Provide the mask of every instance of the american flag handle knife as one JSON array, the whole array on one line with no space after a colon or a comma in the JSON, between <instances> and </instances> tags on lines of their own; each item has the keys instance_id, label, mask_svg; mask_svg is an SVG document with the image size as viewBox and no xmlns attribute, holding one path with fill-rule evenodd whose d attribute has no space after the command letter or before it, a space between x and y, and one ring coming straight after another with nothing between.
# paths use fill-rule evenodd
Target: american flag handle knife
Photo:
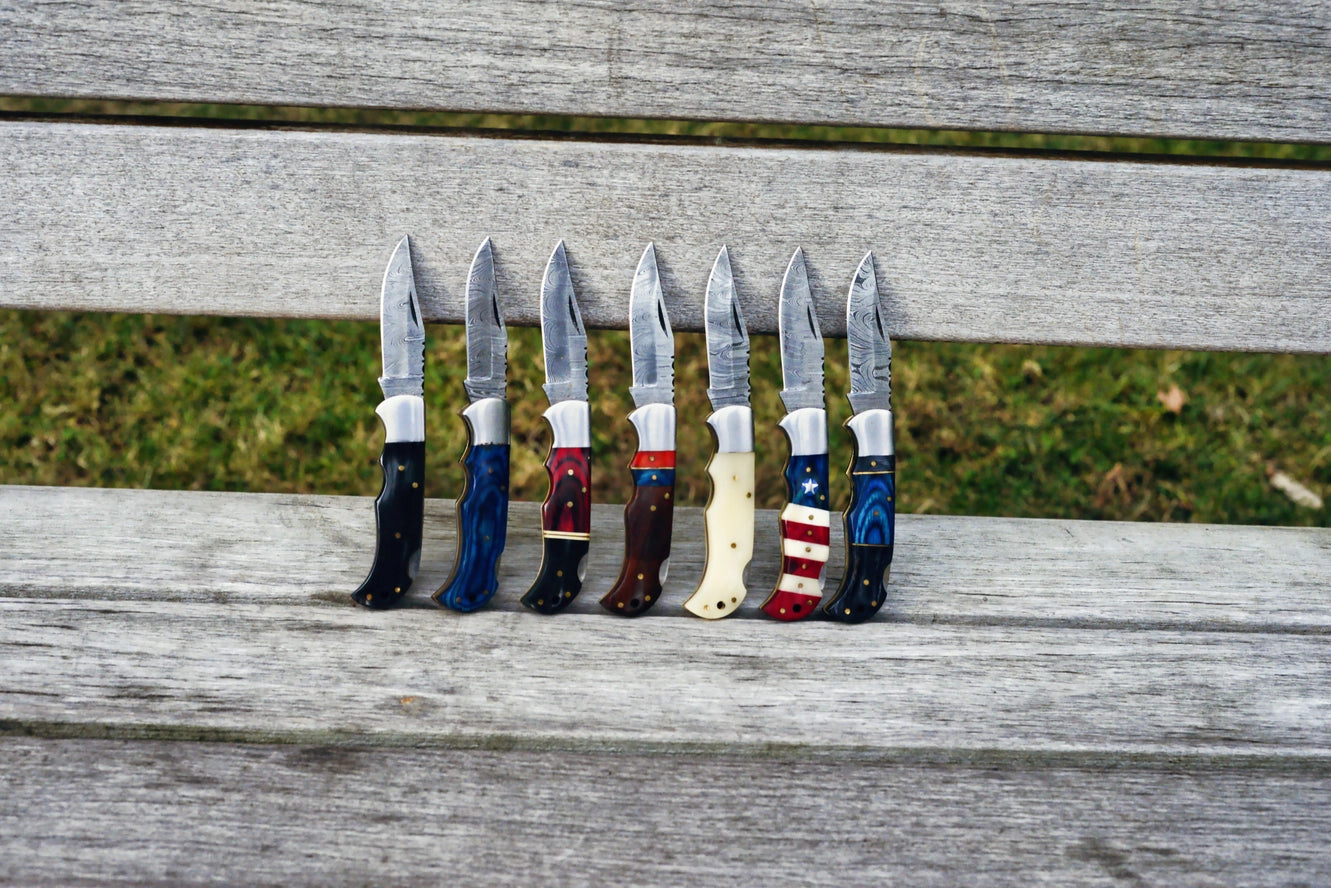
<instances>
[{"instance_id":1,"label":"american flag handle knife","mask_svg":"<svg viewBox=\"0 0 1331 888\"><path fill-rule=\"evenodd\" d=\"M777 620L794 621L806 618L815 612L821 600L826 564L830 554L830 513L828 509L829 467L826 411L820 408L802 408L787 414L780 424L788 439L790 452L784 471L787 490L787 504L780 513L779 522L782 551L782 568L776 587L761 607L764 613Z\"/></svg>"}]
</instances>

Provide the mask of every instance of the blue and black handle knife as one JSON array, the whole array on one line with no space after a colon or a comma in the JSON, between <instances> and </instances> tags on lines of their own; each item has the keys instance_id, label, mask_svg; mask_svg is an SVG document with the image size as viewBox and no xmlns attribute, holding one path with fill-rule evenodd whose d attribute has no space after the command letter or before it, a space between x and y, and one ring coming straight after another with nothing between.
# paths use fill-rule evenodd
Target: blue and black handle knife
<instances>
[{"instance_id":1,"label":"blue and black handle knife","mask_svg":"<svg viewBox=\"0 0 1331 888\"><path fill-rule=\"evenodd\" d=\"M372 608L391 608L409 589L419 567L422 540L425 458L425 434L423 390L424 330L415 284L408 237L403 237L393 252L384 276L381 300L381 327L383 374L379 381L385 398L376 409L385 426L385 443L380 462L384 477L383 487L375 502L377 537L375 558L368 576L351 597L358 603Z\"/></svg>"},{"instance_id":2,"label":"blue and black handle knife","mask_svg":"<svg viewBox=\"0 0 1331 888\"><path fill-rule=\"evenodd\" d=\"M823 606L824 615L845 623L858 623L870 619L884 603L888 575L893 556L896 494L893 419L891 408L891 343L884 325L872 253L865 255L850 287L847 306L847 332L851 386L849 396L853 414L846 424L855 438L855 455L849 470L852 487L851 499L843 517L847 543L847 569L837 591Z\"/></svg>"},{"instance_id":3,"label":"blue and black handle knife","mask_svg":"<svg viewBox=\"0 0 1331 888\"><path fill-rule=\"evenodd\" d=\"M461 413L468 427L469 445L462 458L466 483L457 503L458 549L451 575L432 597L438 604L462 612L475 611L489 602L497 590L499 562L505 546L509 494L510 416L506 393L507 334L497 298L492 245L488 237L476 252L469 275L466 298L466 342L468 374L463 384L470 404Z\"/></svg>"}]
</instances>

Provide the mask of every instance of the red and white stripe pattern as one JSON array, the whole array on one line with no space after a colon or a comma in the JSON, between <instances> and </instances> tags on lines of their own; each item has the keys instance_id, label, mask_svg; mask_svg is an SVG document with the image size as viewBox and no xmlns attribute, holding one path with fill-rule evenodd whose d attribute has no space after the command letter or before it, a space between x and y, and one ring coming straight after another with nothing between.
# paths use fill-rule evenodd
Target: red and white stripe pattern
<instances>
[{"instance_id":1,"label":"red and white stripe pattern","mask_svg":"<svg viewBox=\"0 0 1331 888\"><path fill-rule=\"evenodd\" d=\"M830 511L794 504L788 504L780 515L783 558L782 572L775 591L764 607L764 611L777 619L796 620L809 615L818 604L821 598L826 564L830 555Z\"/></svg>"}]
</instances>

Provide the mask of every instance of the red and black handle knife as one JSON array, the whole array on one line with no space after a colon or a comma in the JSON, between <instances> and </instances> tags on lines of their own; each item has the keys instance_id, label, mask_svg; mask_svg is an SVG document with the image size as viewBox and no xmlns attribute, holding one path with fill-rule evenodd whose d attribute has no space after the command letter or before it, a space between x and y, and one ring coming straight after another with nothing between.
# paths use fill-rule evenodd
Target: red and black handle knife
<instances>
[{"instance_id":1,"label":"red and black handle knife","mask_svg":"<svg viewBox=\"0 0 1331 888\"><path fill-rule=\"evenodd\" d=\"M586 335L575 297L565 248L562 240L556 247L545 269L540 310L546 381L544 388L551 404L544 414L554 436L546 465L550 478L549 494L542 508L543 558L533 586L520 598L524 605L540 613L553 614L567 607L579 594L585 574L590 538L591 496L591 438L587 380Z\"/></svg>"}]
</instances>

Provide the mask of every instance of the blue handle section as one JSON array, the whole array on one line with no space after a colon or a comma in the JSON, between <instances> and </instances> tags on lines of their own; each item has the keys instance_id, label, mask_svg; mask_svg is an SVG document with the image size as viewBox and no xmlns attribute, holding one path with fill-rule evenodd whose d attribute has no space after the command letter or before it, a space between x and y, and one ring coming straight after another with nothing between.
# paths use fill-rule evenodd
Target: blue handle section
<instances>
[{"instance_id":1,"label":"blue handle section","mask_svg":"<svg viewBox=\"0 0 1331 888\"><path fill-rule=\"evenodd\" d=\"M784 470L788 493L788 502L795 505L827 510L829 506L829 455L823 454L790 455Z\"/></svg>"},{"instance_id":2,"label":"blue handle section","mask_svg":"<svg viewBox=\"0 0 1331 888\"><path fill-rule=\"evenodd\" d=\"M457 504L459 540L456 560L451 576L433 597L436 602L457 611L470 612L477 610L489 602L497 590L499 561L504 549L507 525L510 448L508 444L489 444L469 447L463 459L466 477L464 490Z\"/></svg>"},{"instance_id":3,"label":"blue handle section","mask_svg":"<svg viewBox=\"0 0 1331 888\"><path fill-rule=\"evenodd\" d=\"M846 623L861 623L873 617L885 602L887 593L886 583L893 555L895 514L895 456L857 456L850 469L852 488L851 500L844 516L847 544L846 571L835 594L824 603L823 612L830 619Z\"/></svg>"},{"instance_id":4,"label":"blue handle section","mask_svg":"<svg viewBox=\"0 0 1331 888\"><path fill-rule=\"evenodd\" d=\"M848 543L854 545L891 546L894 541L895 507L895 455L883 456L858 456L851 468L852 494L850 503L845 514L845 523Z\"/></svg>"},{"instance_id":5,"label":"blue handle section","mask_svg":"<svg viewBox=\"0 0 1331 888\"><path fill-rule=\"evenodd\" d=\"M630 469L635 487L673 487L675 482L675 469L660 469L650 468L648 469Z\"/></svg>"}]
</instances>

